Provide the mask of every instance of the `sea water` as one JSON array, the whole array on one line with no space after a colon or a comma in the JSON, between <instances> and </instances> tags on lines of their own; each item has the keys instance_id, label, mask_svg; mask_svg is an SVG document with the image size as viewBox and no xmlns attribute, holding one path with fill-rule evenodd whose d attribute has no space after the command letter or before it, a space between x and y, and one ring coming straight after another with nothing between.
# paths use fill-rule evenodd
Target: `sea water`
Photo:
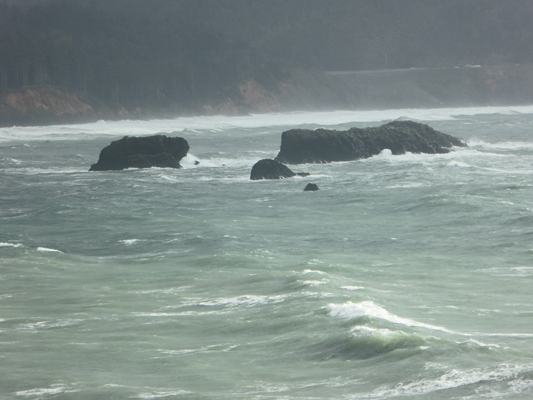
<instances>
[{"instance_id":1,"label":"sea water","mask_svg":"<svg viewBox=\"0 0 533 400\"><path fill-rule=\"evenodd\" d=\"M400 398L443 399L528 399L533 397L533 107L484 108L275 114L232 117L194 117L171 120L100 122L83 125L0 128L0 399L377 399ZM310 172L310 176L279 180L251 181L248 176L255 161L277 156L282 131L294 128L342 129L380 125L399 118L417 121L466 141L470 146L439 155L413 154L394 156L386 150L373 158L342 163L293 165L294 172ZM142 136L160 132L187 139L191 154L182 161L183 169L135 169L107 172L88 172L103 147L125 135ZM320 191L303 192L309 182L318 184Z\"/></svg>"}]
</instances>

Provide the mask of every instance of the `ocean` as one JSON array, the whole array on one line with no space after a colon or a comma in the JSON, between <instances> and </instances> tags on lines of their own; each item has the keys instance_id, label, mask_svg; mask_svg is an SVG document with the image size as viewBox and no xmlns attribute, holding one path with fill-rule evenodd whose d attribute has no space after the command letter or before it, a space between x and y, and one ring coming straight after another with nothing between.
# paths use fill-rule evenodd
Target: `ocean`
<instances>
[{"instance_id":1,"label":"ocean","mask_svg":"<svg viewBox=\"0 0 533 400\"><path fill-rule=\"evenodd\" d=\"M533 106L448 109L353 111L178 118L173 120L98 122L89 125L0 128L0 399L288 399L533 399ZM442 155L410 154L395 156L386 151L370 159L326 164L290 165L291 170L312 175L279 180L250 181L250 169L259 159L276 157L283 131L294 128L344 129L379 125L398 119L414 120L466 141L469 146ZM103 147L122 137L159 133L186 138L191 148L182 169L136 169L108 172L88 172ZM319 191L303 192L308 183L318 184Z\"/></svg>"}]
</instances>

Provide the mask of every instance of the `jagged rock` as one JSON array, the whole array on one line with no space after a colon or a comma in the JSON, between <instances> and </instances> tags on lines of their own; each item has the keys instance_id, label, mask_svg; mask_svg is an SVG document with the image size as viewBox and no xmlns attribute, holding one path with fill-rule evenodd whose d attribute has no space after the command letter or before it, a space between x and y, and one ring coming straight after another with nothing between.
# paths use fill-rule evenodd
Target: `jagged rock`
<instances>
[{"instance_id":1,"label":"jagged rock","mask_svg":"<svg viewBox=\"0 0 533 400\"><path fill-rule=\"evenodd\" d=\"M319 189L319 188L316 184L312 183L309 183L304 189L304 191L318 191Z\"/></svg>"},{"instance_id":2,"label":"jagged rock","mask_svg":"<svg viewBox=\"0 0 533 400\"><path fill-rule=\"evenodd\" d=\"M403 154L407 152L418 153L447 153L452 146L467 146L461 140L449 135L437 131L427 125L422 124L411 121L395 121L381 126L362 129L358 128L352 128L347 131L340 131L320 129L314 130L294 129L282 133L281 145L280 150L275 160L284 163L292 164L309 163L323 163L337 161L348 161L375 156L385 149L390 149L393 155Z\"/></svg>"},{"instance_id":3,"label":"jagged rock","mask_svg":"<svg viewBox=\"0 0 533 400\"><path fill-rule=\"evenodd\" d=\"M252 180L271 179L279 179L292 177L297 175L300 176L308 176L308 173L296 173L294 172L286 166L274 160L268 159L262 159L255 164L252 168L250 179Z\"/></svg>"},{"instance_id":4,"label":"jagged rock","mask_svg":"<svg viewBox=\"0 0 533 400\"><path fill-rule=\"evenodd\" d=\"M186 156L189 149L189 145L185 139L180 137L168 137L164 135L155 135L147 137L125 137L112 143L101 151L98 162L90 167L90 171L122 170L128 168L148 168L152 167L171 168L181 168L179 161Z\"/></svg>"}]
</instances>

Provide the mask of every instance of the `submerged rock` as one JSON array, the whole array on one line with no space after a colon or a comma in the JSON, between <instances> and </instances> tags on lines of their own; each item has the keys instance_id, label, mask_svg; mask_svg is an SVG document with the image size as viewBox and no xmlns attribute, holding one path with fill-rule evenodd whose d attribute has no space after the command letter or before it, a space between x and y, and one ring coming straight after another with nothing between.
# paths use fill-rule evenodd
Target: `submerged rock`
<instances>
[{"instance_id":1,"label":"submerged rock","mask_svg":"<svg viewBox=\"0 0 533 400\"><path fill-rule=\"evenodd\" d=\"M101 151L98 162L89 167L91 171L122 170L128 168L148 168L152 167L169 168L181 168L179 161L186 156L189 149L189 145L185 139L180 137L168 137L164 135L156 135L147 137L125 137L112 143Z\"/></svg>"},{"instance_id":2,"label":"submerged rock","mask_svg":"<svg viewBox=\"0 0 533 400\"><path fill-rule=\"evenodd\" d=\"M268 159L262 159L255 164L252 168L250 179L252 180L271 179L279 179L292 177L297 175L300 176L308 176L308 173L296 173L294 172L286 166L274 160Z\"/></svg>"},{"instance_id":3,"label":"submerged rock","mask_svg":"<svg viewBox=\"0 0 533 400\"><path fill-rule=\"evenodd\" d=\"M304 189L304 191L318 191L319 189L319 188L316 184L312 183L309 183Z\"/></svg>"},{"instance_id":4,"label":"submerged rock","mask_svg":"<svg viewBox=\"0 0 533 400\"><path fill-rule=\"evenodd\" d=\"M407 152L418 153L447 153L451 147L458 146L463 147L467 145L459 139L435 130L427 125L409 121L395 121L378 127L364 128L352 128L347 131L342 131L319 129L315 130L295 129L283 132L280 150L275 160L281 162L290 164L311 163L324 163L336 161L348 161L375 156L385 149L390 149L393 155L403 154Z\"/></svg>"}]
</instances>

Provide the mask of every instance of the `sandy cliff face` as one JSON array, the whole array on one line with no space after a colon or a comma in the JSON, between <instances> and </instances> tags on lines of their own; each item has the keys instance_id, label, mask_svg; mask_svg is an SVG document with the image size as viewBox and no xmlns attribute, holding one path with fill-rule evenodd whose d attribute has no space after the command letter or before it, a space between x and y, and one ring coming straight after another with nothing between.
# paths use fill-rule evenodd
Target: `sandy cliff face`
<instances>
[{"instance_id":1,"label":"sandy cliff face","mask_svg":"<svg viewBox=\"0 0 533 400\"><path fill-rule=\"evenodd\" d=\"M54 87L46 86L47 87L29 88L22 91L5 94L0 99L0 125L4 126L15 125L37 125L55 123L63 123L74 122L91 119L95 113L92 107L78 99L76 95L70 93L66 90Z\"/></svg>"}]
</instances>

